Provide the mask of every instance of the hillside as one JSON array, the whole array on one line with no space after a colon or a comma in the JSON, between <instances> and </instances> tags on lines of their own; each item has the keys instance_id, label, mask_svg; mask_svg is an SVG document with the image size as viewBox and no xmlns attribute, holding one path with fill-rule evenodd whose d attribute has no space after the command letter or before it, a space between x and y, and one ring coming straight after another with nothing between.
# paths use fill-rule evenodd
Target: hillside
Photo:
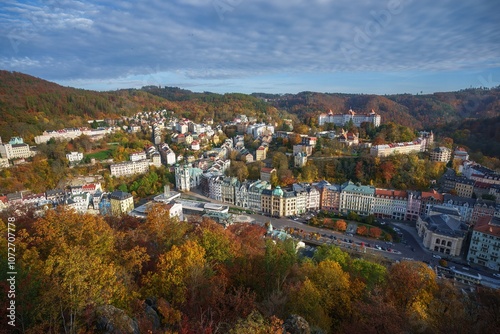
<instances>
[{"instance_id":1,"label":"hillside","mask_svg":"<svg viewBox=\"0 0 500 334\"><path fill-rule=\"evenodd\" d=\"M259 99L248 95L236 94L193 93L189 91L176 88L170 88L146 87L142 90L130 89L106 92L100 92L64 87L54 83L17 72L0 71L0 136L6 140L13 136L21 136L28 141L45 130L49 130L86 125L88 120L108 118L114 119L124 115L131 115L139 111L165 109L174 111L177 115L189 118L199 123L208 116L216 121L226 121L241 113L251 116L255 116L260 120L273 120L278 121L284 116L273 107Z\"/></svg>"},{"instance_id":2,"label":"hillside","mask_svg":"<svg viewBox=\"0 0 500 334\"><path fill-rule=\"evenodd\" d=\"M15 135L21 136L28 141L44 130L51 130L67 127L86 125L89 119L114 118L144 110L166 109L174 111L176 115L189 118L196 122L200 122L207 117L219 122L230 120L239 114L254 116L260 121L272 120L280 125L283 118L290 118L316 127L318 115L331 109L335 112L345 112L351 108L358 112L366 112L372 109L381 114L383 123L390 121L416 129L432 129L440 136L447 136L453 138L455 142L490 156L498 156L500 149L498 129L494 126L500 116L500 87L489 89L466 89L461 91L418 95L403 94L382 96L378 95L305 92L284 95L256 93L250 95L242 94L218 94L209 92L197 93L174 87L147 86L140 89L132 89L104 92L99 92L66 87L21 73L16 72L0 71L0 136L6 140ZM496 118L495 122L489 123L490 118ZM488 131L480 131L486 127Z\"/></svg>"},{"instance_id":3,"label":"hillside","mask_svg":"<svg viewBox=\"0 0 500 334\"><path fill-rule=\"evenodd\" d=\"M451 122L460 122L466 119L480 119L500 116L500 87L492 89L468 89L455 92L450 92L421 95L402 94L381 96L377 95L328 93L302 92L297 94L274 95L254 93L254 96L264 98L276 107L297 115L311 125L315 125L318 114L331 110L339 114L352 108L356 112L366 112L372 109L381 114L383 122L391 121L418 129L427 129L439 127Z\"/></svg>"},{"instance_id":4,"label":"hillside","mask_svg":"<svg viewBox=\"0 0 500 334\"><path fill-rule=\"evenodd\" d=\"M139 90L124 90L113 92L98 92L65 87L37 78L17 72L0 71L0 136L7 140L12 136L19 135L28 140L44 130L50 130L74 126L83 126L87 120L105 118L116 118L122 115L129 115L138 111L152 109L166 106L168 101Z\"/></svg>"}]
</instances>

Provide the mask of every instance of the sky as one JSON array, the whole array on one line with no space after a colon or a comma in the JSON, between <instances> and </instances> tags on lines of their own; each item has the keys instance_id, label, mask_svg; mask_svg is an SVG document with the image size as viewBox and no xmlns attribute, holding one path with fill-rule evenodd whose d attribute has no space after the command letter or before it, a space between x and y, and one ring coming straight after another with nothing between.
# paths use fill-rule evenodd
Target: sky
<instances>
[{"instance_id":1,"label":"sky","mask_svg":"<svg viewBox=\"0 0 500 334\"><path fill-rule=\"evenodd\" d=\"M0 9L0 69L25 73L67 86L96 90L113 90L151 85L180 87L194 91L207 91L220 93L235 92L295 93L303 91L379 94L409 93L413 94L457 90L472 87L492 87L500 85L500 0L459 1L455 0L244 0L194 0L76 1L72 0L20 1L3 0Z\"/></svg>"}]
</instances>

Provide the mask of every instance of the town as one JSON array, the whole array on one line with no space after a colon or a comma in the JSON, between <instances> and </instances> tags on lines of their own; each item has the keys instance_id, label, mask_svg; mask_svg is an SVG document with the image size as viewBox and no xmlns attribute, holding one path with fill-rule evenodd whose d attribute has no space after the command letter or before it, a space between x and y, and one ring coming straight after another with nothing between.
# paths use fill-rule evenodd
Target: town
<instances>
[{"instance_id":1,"label":"town","mask_svg":"<svg viewBox=\"0 0 500 334\"><path fill-rule=\"evenodd\" d=\"M411 229L422 248L436 259L446 258L475 268L494 279L481 282L498 288L500 264L498 249L500 245L500 174L470 160L466 151L460 147L453 149L435 145L433 131L420 131L414 140L376 145L358 138L360 126L380 127L382 120L373 110L365 114L351 110L345 113L326 113L318 115L318 124L330 129L308 135L294 133L292 120L283 120L288 131L277 129L277 124L261 121L243 114L228 122L216 124L210 119L197 123L164 110L145 112L120 120L89 120L90 128L49 130L34 138L35 146L29 146L20 137L11 138L9 142L0 144L1 166L6 169L13 165L29 164L38 151L37 145L88 138L91 142L104 141L117 134L124 136L143 133L149 136L149 144L130 152L124 161L117 162L108 156L96 162L98 154L84 154L85 149L66 152L66 162L71 168L99 165L105 169L93 175L77 175L67 187L49 189L36 194L26 189L0 196L0 209L21 212L31 209L41 216L47 210L61 205L81 213L146 218L149 207L155 203L165 203L170 218L197 220L206 216L225 226L241 222L277 223L282 234L289 237L298 237L297 221L301 218L306 226L328 226L329 216L367 224L354 225L349 235L368 236L367 229L385 229L385 233L377 233L379 239L389 242L400 241L402 235L396 225L384 226L385 222L404 223ZM336 185L319 178L316 170L309 178L303 173L308 168L315 170L314 159L325 159L312 154L322 149L321 142L334 142L340 155L350 155L365 151L367 155L379 159L397 155L426 154L430 162L442 163L444 172L439 179L432 181L432 188L426 191L379 188L372 185L349 181ZM145 174L162 167L172 175L172 184L166 182L160 194L140 198L124 178ZM479 283L481 276L451 270L440 263L440 271L448 277L459 277L461 281ZM412 257L411 250L405 249L400 252L388 248L391 261ZM283 173L291 167L303 172L283 185ZM120 187L110 190L105 178L120 179ZM289 143L291 150L277 151L277 143ZM333 235L326 235L324 241L332 243ZM287 217L289 225L276 220ZM371 243L358 242L364 249ZM246 166L252 165L252 179Z\"/></svg>"}]
</instances>

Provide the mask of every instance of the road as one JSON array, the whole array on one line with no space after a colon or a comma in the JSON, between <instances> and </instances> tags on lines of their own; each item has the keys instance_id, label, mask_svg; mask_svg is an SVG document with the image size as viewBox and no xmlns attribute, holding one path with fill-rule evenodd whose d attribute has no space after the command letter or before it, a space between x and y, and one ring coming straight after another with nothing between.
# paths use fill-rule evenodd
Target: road
<instances>
[{"instance_id":1,"label":"road","mask_svg":"<svg viewBox=\"0 0 500 334\"><path fill-rule=\"evenodd\" d=\"M356 246L364 253L381 256L392 261L399 261L408 259L425 262L434 268L439 264L439 259L434 257L434 253L424 248L415 228L415 222L404 222L392 220L383 220L390 226L398 229L402 236L400 243L388 244L383 241L362 237L356 235L348 236L344 233L322 228L311 226L299 221L295 221L286 217L276 218L258 214L245 214L261 225L270 222L275 229L279 229L292 228L296 230L303 230L305 235L311 232L318 233L322 236L319 241L320 243L333 244L340 246L345 249L352 249ZM479 267L471 267L463 260L459 258L447 258L448 267L454 266L457 270L465 271L475 275L479 274L484 277L489 281L500 284L500 280L493 276L493 272ZM201 200L227 205L227 203L219 202L204 196L198 193L190 192L187 195L199 198ZM362 241L366 245L370 243L371 247L359 247ZM373 247L375 244L387 250L380 250ZM352 240L352 243L342 241L345 239ZM228 206L243 209L233 205ZM306 238L304 242L310 242ZM388 248L394 251L387 251Z\"/></svg>"}]
</instances>

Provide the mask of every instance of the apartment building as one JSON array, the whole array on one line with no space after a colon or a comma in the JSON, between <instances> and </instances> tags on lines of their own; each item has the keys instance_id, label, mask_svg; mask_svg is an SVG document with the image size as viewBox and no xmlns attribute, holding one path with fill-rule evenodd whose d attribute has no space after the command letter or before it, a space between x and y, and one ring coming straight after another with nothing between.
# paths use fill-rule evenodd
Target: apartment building
<instances>
[{"instance_id":1,"label":"apartment building","mask_svg":"<svg viewBox=\"0 0 500 334\"><path fill-rule=\"evenodd\" d=\"M471 242L467 256L467 260L472 263L487 267L487 268L499 271L500 269L500 218L483 216L484 217L479 218L472 231Z\"/></svg>"},{"instance_id":2,"label":"apartment building","mask_svg":"<svg viewBox=\"0 0 500 334\"><path fill-rule=\"evenodd\" d=\"M110 196L111 214L115 216L119 216L127 214L134 209L134 204L132 195L130 193L121 191L113 191Z\"/></svg>"},{"instance_id":3,"label":"apartment building","mask_svg":"<svg viewBox=\"0 0 500 334\"><path fill-rule=\"evenodd\" d=\"M452 151L449 149L445 147L437 147L430 152L430 155L431 161L442 162L448 162L451 158Z\"/></svg>"},{"instance_id":4,"label":"apartment building","mask_svg":"<svg viewBox=\"0 0 500 334\"><path fill-rule=\"evenodd\" d=\"M124 176L128 176L136 174L143 174L149 171L149 160L141 160L139 161L128 161L110 165L111 175L117 177Z\"/></svg>"},{"instance_id":5,"label":"apartment building","mask_svg":"<svg viewBox=\"0 0 500 334\"><path fill-rule=\"evenodd\" d=\"M408 193L405 191L401 191L388 189L384 189L376 188L375 192L375 196L373 202L373 214L378 217L385 218L400 220L404 220L406 216L407 211L408 197Z\"/></svg>"},{"instance_id":6,"label":"apartment building","mask_svg":"<svg viewBox=\"0 0 500 334\"><path fill-rule=\"evenodd\" d=\"M348 181L342 185L341 190L340 196L339 211L343 214L347 214L352 211L360 215L368 215L373 213L373 209L375 193L375 188L371 186L365 186Z\"/></svg>"}]
</instances>

